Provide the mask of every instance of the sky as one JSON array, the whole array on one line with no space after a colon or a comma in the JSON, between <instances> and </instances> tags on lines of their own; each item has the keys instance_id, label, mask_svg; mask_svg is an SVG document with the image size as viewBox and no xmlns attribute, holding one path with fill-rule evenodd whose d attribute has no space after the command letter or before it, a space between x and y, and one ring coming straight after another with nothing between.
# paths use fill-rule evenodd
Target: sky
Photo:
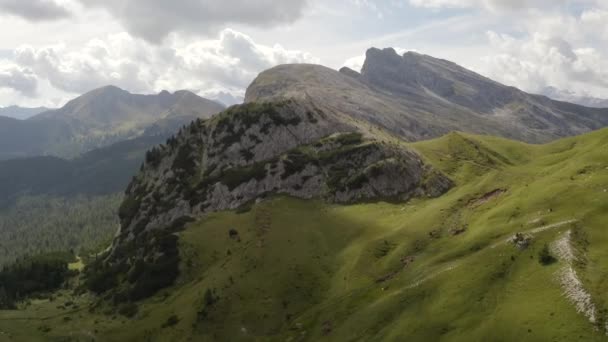
<instances>
[{"instance_id":1,"label":"sky","mask_svg":"<svg viewBox=\"0 0 608 342\"><path fill-rule=\"evenodd\" d=\"M550 87L575 95L608 98L608 1L600 0L255 0L0 0L0 107L12 105L59 107L71 99L95 88L111 84L135 93L151 93L188 89L200 95L230 104L241 101L247 87L259 72L279 64L290 63L317 63L337 69L345 65L357 70L363 65L365 52L370 47L393 47L401 52L410 50L453 61L492 79L530 92L541 93Z\"/></svg>"}]
</instances>

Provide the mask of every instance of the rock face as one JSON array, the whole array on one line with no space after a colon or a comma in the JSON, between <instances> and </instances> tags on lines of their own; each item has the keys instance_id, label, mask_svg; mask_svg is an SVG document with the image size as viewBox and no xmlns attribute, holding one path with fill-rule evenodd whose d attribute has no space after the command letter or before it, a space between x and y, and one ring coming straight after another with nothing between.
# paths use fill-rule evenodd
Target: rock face
<instances>
[{"instance_id":1,"label":"rock face","mask_svg":"<svg viewBox=\"0 0 608 342\"><path fill-rule=\"evenodd\" d=\"M367 51L366 60L360 74L345 67L339 72L317 65L285 65L276 67L260 74L247 91L246 98L248 102L280 98L308 99L321 109L371 123L409 140L417 140L437 137L452 131L494 135L535 143L545 142L561 137L580 134L608 125L608 109L596 109L552 100L543 96L529 94L512 87L506 86L475 73L451 62L411 52L400 56L392 49L381 50L373 48Z\"/></svg>"}]
</instances>

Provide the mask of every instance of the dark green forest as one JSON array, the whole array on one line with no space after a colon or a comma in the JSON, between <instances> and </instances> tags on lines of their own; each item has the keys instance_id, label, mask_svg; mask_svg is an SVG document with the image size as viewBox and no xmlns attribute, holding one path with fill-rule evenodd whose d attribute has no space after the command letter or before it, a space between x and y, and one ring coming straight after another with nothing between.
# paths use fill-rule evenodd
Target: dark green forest
<instances>
[{"instance_id":1,"label":"dark green forest","mask_svg":"<svg viewBox=\"0 0 608 342\"><path fill-rule=\"evenodd\" d=\"M98 251L106 247L119 226L118 211L122 198L121 194L144 160L145 151L166 140L166 135L143 136L89 152L76 159L69 160L53 157L37 157L0 161L0 266L5 265L25 256L54 251L73 250L80 254L81 249L94 249Z\"/></svg>"},{"instance_id":2,"label":"dark green forest","mask_svg":"<svg viewBox=\"0 0 608 342\"><path fill-rule=\"evenodd\" d=\"M115 194L110 195L90 197L86 196L66 197L40 196L29 196L20 198L14 205L0 210L0 266L5 265L25 256L60 250L64 251L73 250L77 252L83 249L91 250L103 248L104 244L109 244L119 225L117 211L123 195Z\"/></svg>"},{"instance_id":3,"label":"dark green forest","mask_svg":"<svg viewBox=\"0 0 608 342\"><path fill-rule=\"evenodd\" d=\"M77 271L70 271L68 265L76 260L75 256L68 252L58 252L54 253L48 253L22 259L11 265L0 269L0 309L15 309L15 302L37 293L42 293L54 290L60 287L68 277L77 273Z\"/></svg>"}]
</instances>

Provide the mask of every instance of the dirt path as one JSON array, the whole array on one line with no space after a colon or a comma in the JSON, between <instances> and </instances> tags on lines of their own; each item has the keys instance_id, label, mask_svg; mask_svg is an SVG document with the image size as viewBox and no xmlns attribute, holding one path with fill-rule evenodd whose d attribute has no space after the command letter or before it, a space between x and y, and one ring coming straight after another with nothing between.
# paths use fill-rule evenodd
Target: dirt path
<instances>
[{"instance_id":1,"label":"dirt path","mask_svg":"<svg viewBox=\"0 0 608 342\"><path fill-rule=\"evenodd\" d=\"M462 265L463 261L459 262L454 262L450 265L432 273L420 279L405 287L403 288L406 289L410 289L415 288L419 286L423 283L444 273L447 272L451 271L457 268Z\"/></svg>"},{"instance_id":2,"label":"dirt path","mask_svg":"<svg viewBox=\"0 0 608 342\"><path fill-rule=\"evenodd\" d=\"M576 219L569 219L571 220L567 220L536 228L526 231L519 232L524 234L533 235L549 230L562 227L566 225L578 222L578 220ZM503 240L492 245L490 248L494 248L499 246L510 242L512 238L513 237L509 237L509 238Z\"/></svg>"}]
</instances>

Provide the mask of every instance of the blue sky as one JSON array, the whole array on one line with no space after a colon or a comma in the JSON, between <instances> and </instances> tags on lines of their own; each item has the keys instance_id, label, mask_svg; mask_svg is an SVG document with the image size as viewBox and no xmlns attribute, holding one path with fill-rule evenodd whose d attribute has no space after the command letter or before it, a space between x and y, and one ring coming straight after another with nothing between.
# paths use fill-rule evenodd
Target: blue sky
<instances>
[{"instance_id":1,"label":"blue sky","mask_svg":"<svg viewBox=\"0 0 608 342\"><path fill-rule=\"evenodd\" d=\"M345 65L360 67L366 49L373 46L412 50L450 60L504 83L532 92L541 92L549 86L573 94L608 98L608 24L608 6L604 0L328 0L221 0L187 0L181 1L137 0L0 0L0 105L59 106L69 99L97 87L111 83L133 92L150 93L162 90L190 89L204 96L237 102L247 86L260 71L281 63L319 63L335 68Z\"/></svg>"}]
</instances>

